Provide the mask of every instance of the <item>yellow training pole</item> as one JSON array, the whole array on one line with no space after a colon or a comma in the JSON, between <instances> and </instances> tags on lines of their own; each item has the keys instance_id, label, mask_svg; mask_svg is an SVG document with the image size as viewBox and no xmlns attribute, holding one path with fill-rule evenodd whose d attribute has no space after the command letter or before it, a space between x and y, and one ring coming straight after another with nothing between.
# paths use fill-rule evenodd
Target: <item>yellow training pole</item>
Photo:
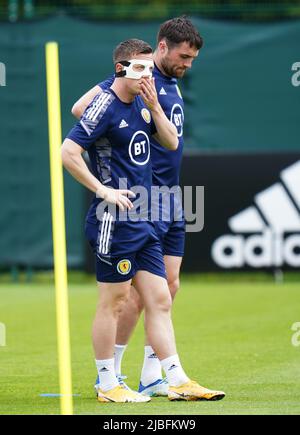
<instances>
[{"instance_id":1,"label":"yellow training pole","mask_svg":"<svg viewBox=\"0 0 300 435\"><path fill-rule=\"evenodd\" d=\"M61 413L65 415L73 414L71 371L71 360L70 343L69 320L67 278L66 244L64 202L63 174L61 156L61 123L60 100L59 66L58 45L56 42L48 42L46 45L46 66L47 82L49 138L50 154L51 192L52 212L53 244L56 297L57 329L59 373L61 400Z\"/></svg>"}]
</instances>

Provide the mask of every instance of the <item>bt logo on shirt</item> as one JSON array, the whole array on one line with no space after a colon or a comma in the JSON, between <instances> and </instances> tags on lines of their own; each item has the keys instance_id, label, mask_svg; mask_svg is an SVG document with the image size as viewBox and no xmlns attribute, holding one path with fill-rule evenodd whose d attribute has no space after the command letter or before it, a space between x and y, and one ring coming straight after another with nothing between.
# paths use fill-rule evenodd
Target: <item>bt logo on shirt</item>
<instances>
[{"instance_id":1,"label":"bt logo on shirt","mask_svg":"<svg viewBox=\"0 0 300 435\"><path fill-rule=\"evenodd\" d=\"M137 156L146 152L146 140L142 140L144 141L134 143L134 154Z\"/></svg>"},{"instance_id":2,"label":"bt logo on shirt","mask_svg":"<svg viewBox=\"0 0 300 435\"><path fill-rule=\"evenodd\" d=\"M183 133L183 131L184 115L183 110L180 104L176 103L177 104L174 104L172 108L171 113L170 121L174 124L177 129L177 133L178 137L181 137Z\"/></svg>"},{"instance_id":3,"label":"bt logo on shirt","mask_svg":"<svg viewBox=\"0 0 300 435\"><path fill-rule=\"evenodd\" d=\"M132 162L138 165L144 165L148 163L150 156L150 141L148 136L144 131L140 130L141 131L138 131L133 135L129 145L129 155Z\"/></svg>"}]
</instances>

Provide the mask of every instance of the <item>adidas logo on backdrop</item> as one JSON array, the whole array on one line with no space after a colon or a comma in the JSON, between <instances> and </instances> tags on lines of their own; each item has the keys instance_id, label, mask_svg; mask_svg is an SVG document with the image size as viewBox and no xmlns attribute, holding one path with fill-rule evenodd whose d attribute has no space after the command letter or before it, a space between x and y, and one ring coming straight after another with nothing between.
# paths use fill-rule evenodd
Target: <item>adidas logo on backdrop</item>
<instances>
[{"instance_id":1,"label":"adidas logo on backdrop","mask_svg":"<svg viewBox=\"0 0 300 435\"><path fill-rule=\"evenodd\" d=\"M233 234L222 235L212 245L211 254L215 263L222 268L237 268L248 266L255 268L266 267L280 267L285 264L292 267L300 267L300 160L280 172L280 181L256 195L254 199L255 205L247 208L229 219L228 224ZM246 236L254 232L254 235Z\"/></svg>"}]
</instances>

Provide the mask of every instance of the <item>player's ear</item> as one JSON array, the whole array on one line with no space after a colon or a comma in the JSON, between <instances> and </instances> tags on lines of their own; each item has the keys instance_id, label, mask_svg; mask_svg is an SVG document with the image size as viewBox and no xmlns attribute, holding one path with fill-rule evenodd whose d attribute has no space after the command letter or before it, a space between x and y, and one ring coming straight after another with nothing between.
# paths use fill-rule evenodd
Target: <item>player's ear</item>
<instances>
[{"instance_id":1,"label":"player's ear","mask_svg":"<svg viewBox=\"0 0 300 435\"><path fill-rule=\"evenodd\" d=\"M122 71L123 69L123 65L120 63L116 63L115 66L115 72L118 73Z\"/></svg>"},{"instance_id":2,"label":"player's ear","mask_svg":"<svg viewBox=\"0 0 300 435\"><path fill-rule=\"evenodd\" d=\"M159 49L163 55L164 54L167 52L167 45L165 39L164 39L160 41L158 45Z\"/></svg>"}]
</instances>

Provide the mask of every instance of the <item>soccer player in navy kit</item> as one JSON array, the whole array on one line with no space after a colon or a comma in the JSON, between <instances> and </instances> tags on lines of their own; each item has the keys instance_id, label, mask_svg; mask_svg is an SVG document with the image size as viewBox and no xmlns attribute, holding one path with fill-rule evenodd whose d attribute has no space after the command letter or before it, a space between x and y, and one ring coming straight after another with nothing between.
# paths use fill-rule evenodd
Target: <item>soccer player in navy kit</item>
<instances>
[{"instance_id":1,"label":"soccer player in navy kit","mask_svg":"<svg viewBox=\"0 0 300 435\"><path fill-rule=\"evenodd\" d=\"M177 84L177 79L183 76L186 69L191 67L193 61L197 56L203 42L196 29L188 19L181 17L163 23L158 34L158 44L154 56L155 65L153 73L159 101L166 115L176 127L179 145L175 152L162 148L155 139L151 139L151 158L153 170L152 183L156 186L166 186L170 188L179 184L179 176L183 145L183 135L184 107L182 97ZM176 195L171 194L171 219L154 222L162 246L170 294L173 300L179 287L179 273L184 251L185 227L184 218L178 221L174 219L174 213L178 211L175 202ZM130 336L137 322L143 307L142 303L136 292L132 288L130 301L120 316L118 327L117 339L115 347L116 365L116 370L121 382L121 363L123 354ZM145 354L139 391L152 395L167 395L168 386L162 377L160 365L147 337L145 349ZM113 82L114 76L96 86L81 98L73 107L72 112L75 116L80 117L84 109L94 96L101 91L110 87Z\"/></svg>"},{"instance_id":2,"label":"soccer player in navy kit","mask_svg":"<svg viewBox=\"0 0 300 435\"><path fill-rule=\"evenodd\" d=\"M225 394L219 391L211 391L190 380L184 372L177 354L171 315L171 299L166 279L165 269L161 247L152 222L145 212L139 220L120 220L120 212L134 209L134 194L131 189L139 185L145 188L150 196L151 188L150 138L152 134L161 145L171 150L176 150L178 146L177 130L163 112L157 98L152 76L152 48L141 40L128 40L118 45L114 52L114 58L116 78L111 88L96 96L83 115L80 121L69 133L62 146L62 158L65 167L76 179L96 194L89 211L86 221L86 232L96 255L96 272L100 296L93 327L93 342L100 385L97 391L98 402L136 402L149 401L150 397L135 392L118 383L114 366L114 348L116 337L118 316L129 295L132 279L145 308L145 330L166 374L169 386L168 394L169 400L195 400L199 399L216 400L223 398ZM91 162L92 173L87 167L82 157L84 150L88 151ZM139 202L139 208L148 208L148 198ZM120 181L126 179L128 189L119 189Z\"/></svg>"}]
</instances>

